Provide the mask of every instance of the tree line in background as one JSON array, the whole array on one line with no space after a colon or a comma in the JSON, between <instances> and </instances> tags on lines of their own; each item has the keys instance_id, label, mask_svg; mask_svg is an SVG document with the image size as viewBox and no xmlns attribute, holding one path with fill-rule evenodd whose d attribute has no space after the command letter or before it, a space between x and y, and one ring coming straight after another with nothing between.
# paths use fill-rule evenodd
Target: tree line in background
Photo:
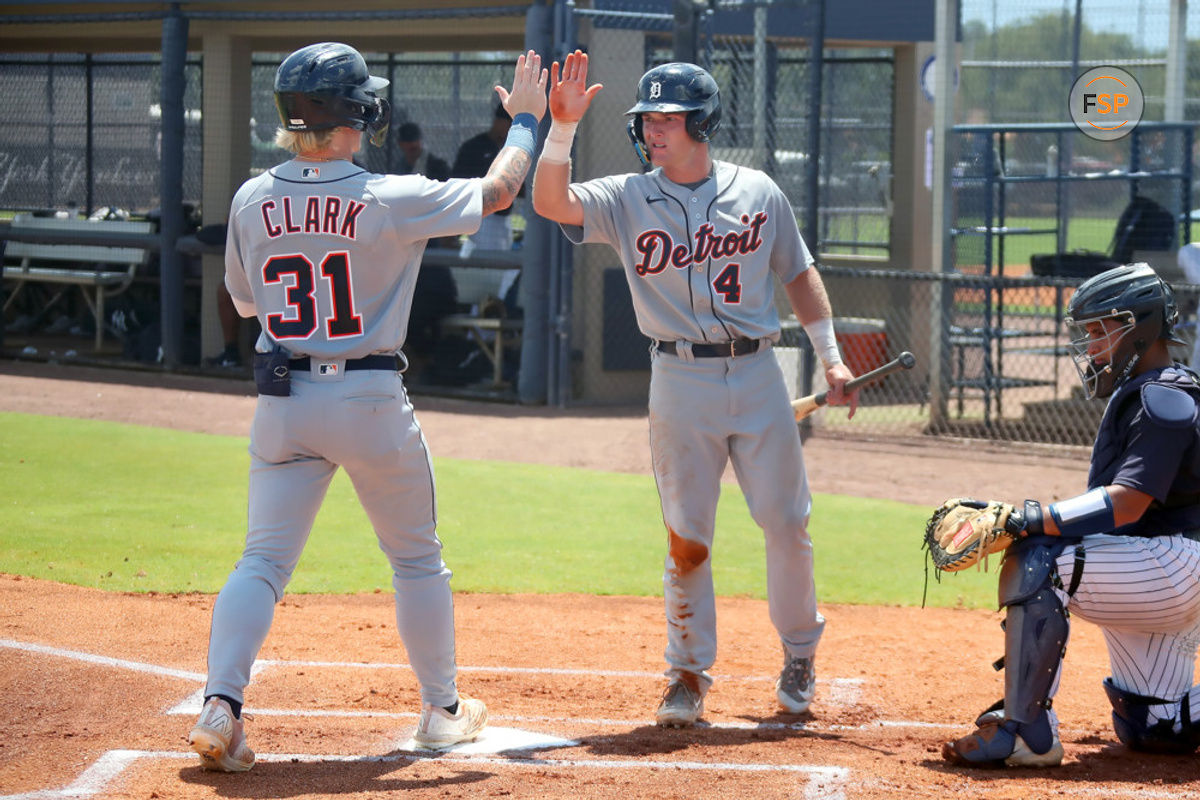
<instances>
[{"instance_id":1,"label":"tree line in background","mask_svg":"<svg viewBox=\"0 0 1200 800\"><path fill-rule=\"evenodd\" d=\"M1061 82L1048 78L1047 68L1032 62L1071 61L1074 21L1071 14L1048 13L994 28L979 20L970 20L963 24L963 60L967 62L994 61L1031 63L1028 67L984 67L964 68L961 72L959 107L965 118L973 111L990 123L1066 121L1066 98L1074 78L1069 68L1061 69ZM1158 60L1161 64L1127 67L1139 80L1147 100L1146 119L1162 120L1165 70L1161 63L1166 57L1166 50L1141 48L1133 35L1089 28L1085 21L1080 30L1079 58L1081 62L1121 61L1139 59ZM1187 41L1187 65L1185 119L1200 120L1200 38Z\"/></svg>"}]
</instances>

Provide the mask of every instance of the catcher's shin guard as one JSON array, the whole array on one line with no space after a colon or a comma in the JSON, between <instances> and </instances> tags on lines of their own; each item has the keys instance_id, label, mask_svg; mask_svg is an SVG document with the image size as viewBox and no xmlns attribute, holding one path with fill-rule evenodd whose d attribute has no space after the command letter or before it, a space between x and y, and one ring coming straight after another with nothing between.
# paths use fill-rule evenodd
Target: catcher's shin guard
<instances>
[{"instance_id":1,"label":"catcher's shin guard","mask_svg":"<svg viewBox=\"0 0 1200 800\"><path fill-rule=\"evenodd\" d=\"M1020 723L1020 735L1035 753L1046 752L1053 744L1054 734L1050 727L1048 714L1069 631L1067 612L1054 589L1057 579L1054 548L1043 544L1022 542L1007 552L1000 572L999 585L999 604L1007 609L1005 624L1005 684L1004 715L1007 720Z\"/></svg>"},{"instance_id":2,"label":"catcher's shin guard","mask_svg":"<svg viewBox=\"0 0 1200 800\"><path fill-rule=\"evenodd\" d=\"M1174 705L1173 701L1133 694L1117 688L1109 677L1102 683L1113 709L1112 718L1115 731L1119 740L1132 750L1163 754L1190 754L1200 748L1200 724L1191 718L1189 694L1185 694L1179 704L1179 731L1175 730L1176 719L1158 719L1151 725L1150 706Z\"/></svg>"}]
</instances>

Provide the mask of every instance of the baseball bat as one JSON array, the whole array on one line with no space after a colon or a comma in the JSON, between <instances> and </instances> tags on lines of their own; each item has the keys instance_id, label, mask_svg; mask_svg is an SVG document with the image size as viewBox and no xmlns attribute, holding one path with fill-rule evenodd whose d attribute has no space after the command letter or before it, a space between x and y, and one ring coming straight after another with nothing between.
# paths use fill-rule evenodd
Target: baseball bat
<instances>
[{"instance_id":1,"label":"baseball bat","mask_svg":"<svg viewBox=\"0 0 1200 800\"><path fill-rule=\"evenodd\" d=\"M888 375L903 369L911 369L917 361L911 352L904 351L895 359L877 368L852 379L845 384L843 392L848 394L864 386L880 380ZM797 399L791 403L795 413L795 419L798 421L810 415L819 408L828 404L827 391Z\"/></svg>"}]
</instances>

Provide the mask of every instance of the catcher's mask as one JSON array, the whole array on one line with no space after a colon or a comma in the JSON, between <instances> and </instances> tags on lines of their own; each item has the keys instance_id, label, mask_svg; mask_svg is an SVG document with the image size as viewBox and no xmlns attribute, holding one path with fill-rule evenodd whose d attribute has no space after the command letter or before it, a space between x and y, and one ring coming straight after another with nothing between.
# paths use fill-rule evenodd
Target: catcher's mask
<instances>
[{"instance_id":1,"label":"catcher's mask","mask_svg":"<svg viewBox=\"0 0 1200 800\"><path fill-rule=\"evenodd\" d=\"M365 61L358 51L346 44L327 42L307 46L294 52L281 63L274 81L275 102L284 128L290 131L321 131L341 126L369 132L372 145L381 146L385 143L390 114L390 105L375 93L389 85L388 79L370 75Z\"/></svg>"},{"instance_id":2,"label":"catcher's mask","mask_svg":"<svg viewBox=\"0 0 1200 800\"><path fill-rule=\"evenodd\" d=\"M718 87L711 75L701 67L689 63L673 62L653 68L645 73L638 83L637 102L625 113L632 116L627 125L627 131L642 165L649 166L650 162L645 146L641 114L648 112L689 112L686 119L686 129L690 137L699 142L708 142L720 127L721 109Z\"/></svg>"},{"instance_id":3,"label":"catcher's mask","mask_svg":"<svg viewBox=\"0 0 1200 800\"><path fill-rule=\"evenodd\" d=\"M1108 397L1133 374L1140 359L1154 341L1162 339L1171 344L1184 344L1173 330L1179 319L1173 290L1144 262L1117 267L1096 275L1079 286L1068 305L1065 321L1070 332L1072 357L1088 397ZM1095 323L1095 335L1088 333L1088 323Z\"/></svg>"}]
</instances>

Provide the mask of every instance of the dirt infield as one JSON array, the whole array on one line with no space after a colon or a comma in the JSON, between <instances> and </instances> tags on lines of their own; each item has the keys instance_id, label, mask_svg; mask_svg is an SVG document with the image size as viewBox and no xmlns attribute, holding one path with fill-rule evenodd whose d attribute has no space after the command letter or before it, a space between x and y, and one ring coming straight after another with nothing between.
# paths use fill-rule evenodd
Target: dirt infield
<instances>
[{"instance_id":1,"label":"dirt infield","mask_svg":"<svg viewBox=\"0 0 1200 800\"><path fill-rule=\"evenodd\" d=\"M723 598L718 604L720 651L703 727L680 731L655 729L651 721L662 683L664 626L659 598L457 595L456 608L461 689L488 702L492 727L476 746L434 758L406 749L417 709L416 685L395 632L390 595L290 596L281 603L248 697L248 734L261 760L247 775L206 774L186 748L185 737L199 707L212 596L112 594L0 574L0 798L254 798L498 797L511 798L883 798L1200 797L1198 759L1134 756L1115 742L1100 682L1108 668L1101 635L1089 624L1075 626L1058 699L1067 762L1059 770L976 772L946 767L938 754L942 740L966 731L974 715L1002 694L1002 678L987 665L1002 649L998 614L985 611L823 605L828 624L817 662L818 693L810 716L777 714L771 684L781 656L762 601ZM1087 463L1075 452L1039 454L1031 467L1009 447L980 460L969 447L826 440L817 437L805 449L814 490L932 503L964 490L1007 497L1073 495L1082 485ZM648 462L644 413L634 409L561 412L416 398L419 416L436 455L538 461L643 473ZM245 435L254 403L240 383L132 375L0 363L0 410L92 417Z\"/></svg>"}]
</instances>

